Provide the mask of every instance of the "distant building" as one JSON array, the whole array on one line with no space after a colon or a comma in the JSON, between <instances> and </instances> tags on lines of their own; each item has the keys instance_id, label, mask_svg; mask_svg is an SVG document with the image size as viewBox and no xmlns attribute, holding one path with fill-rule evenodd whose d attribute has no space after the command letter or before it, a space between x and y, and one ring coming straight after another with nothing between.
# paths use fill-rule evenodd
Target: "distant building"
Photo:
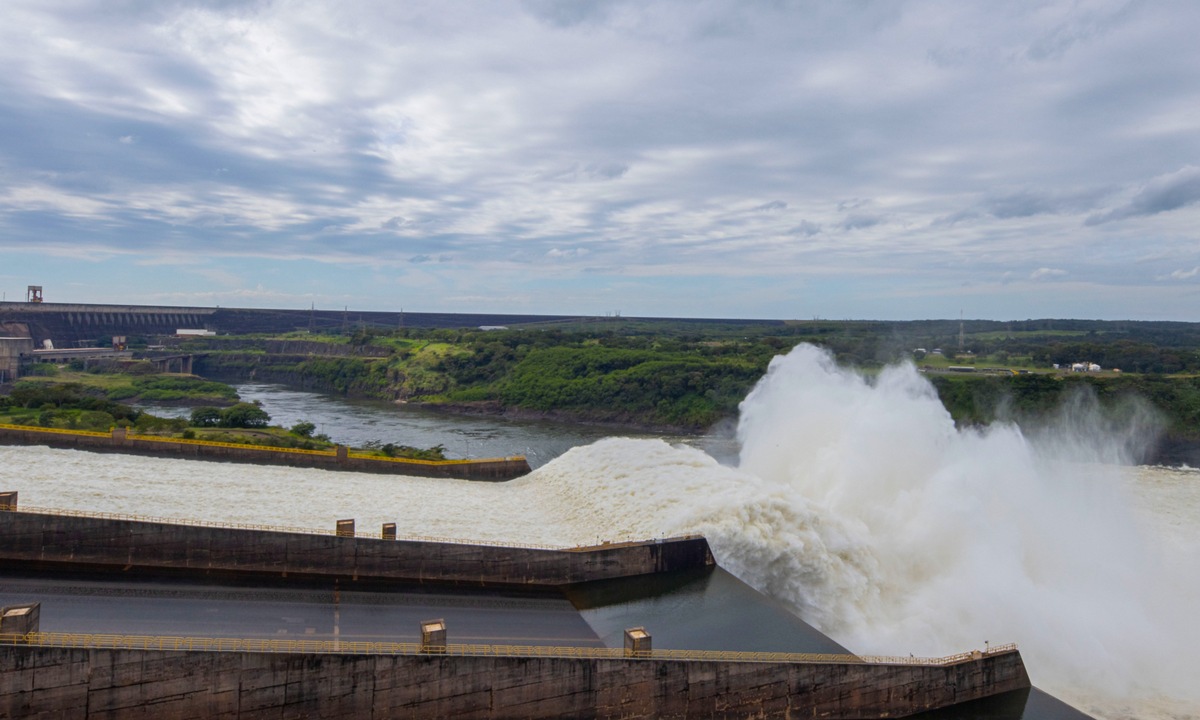
<instances>
[{"instance_id":1,"label":"distant building","mask_svg":"<svg viewBox=\"0 0 1200 720\"><path fill-rule=\"evenodd\" d=\"M27 337L0 337L0 383L11 382L19 377L23 356L31 355L35 344L32 339Z\"/></svg>"}]
</instances>

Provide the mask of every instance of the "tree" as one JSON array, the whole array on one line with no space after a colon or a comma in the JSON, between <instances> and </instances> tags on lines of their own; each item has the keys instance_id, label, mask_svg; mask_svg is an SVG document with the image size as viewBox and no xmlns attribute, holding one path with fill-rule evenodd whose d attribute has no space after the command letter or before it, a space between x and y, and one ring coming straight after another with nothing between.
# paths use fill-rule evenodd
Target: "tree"
<instances>
[{"instance_id":1,"label":"tree","mask_svg":"<svg viewBox=\"0 0 1200 720\"><path fill-rule=\"evenodd\" d=\"M195 427L215 427L220 425L222 420L222 412L219 408L213 407L199 407L192 410L190 421L191 425Z\"/></svg>"},{"instance_id":2,"label":"tree","mask_svg":"<svg viewBox=\"0 0 1200 720\"><path fill-rule=\"evenodd\" d=\"M268 426L270 419L269 414L257 405L250 403L239 403L220 411L220 426L230 428L259 428Z\"/></svg>"},{"instance_id":3,"label":"tree","mask_svg":"<svg viewBox=\"0 0 1200 720\"><path fill-rule=\"evenodd\" d=\"M290 430L290 432L298 436L306 438L311 438L316 428L315 423L305 421L295 424Z\"/></svg>"}]
</instances>

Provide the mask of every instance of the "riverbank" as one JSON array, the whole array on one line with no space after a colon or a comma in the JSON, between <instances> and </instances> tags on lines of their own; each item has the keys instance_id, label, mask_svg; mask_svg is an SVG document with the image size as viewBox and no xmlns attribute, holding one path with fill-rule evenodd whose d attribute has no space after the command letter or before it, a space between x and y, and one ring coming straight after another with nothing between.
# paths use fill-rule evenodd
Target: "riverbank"
<instances>
[{"instance_id":1,"label":"riverbank","mask_svg":"<svg viewBox=\"0 0 1200 720\"><path fill-rule=\"evenodd\" d=\"M528 474L531 469L525 458L519 456L471 460L427 460L387 457L350 452L347 447L340 445L331 450L313 450L249 445L180 438L132 434L121 426L107 433L9 425L0 425L0 444L33 445L108 453L120 453L170 458L200 459L213 461L315 468L331 470L474 480L502 481Z\"/></svg>"}]
</instances>

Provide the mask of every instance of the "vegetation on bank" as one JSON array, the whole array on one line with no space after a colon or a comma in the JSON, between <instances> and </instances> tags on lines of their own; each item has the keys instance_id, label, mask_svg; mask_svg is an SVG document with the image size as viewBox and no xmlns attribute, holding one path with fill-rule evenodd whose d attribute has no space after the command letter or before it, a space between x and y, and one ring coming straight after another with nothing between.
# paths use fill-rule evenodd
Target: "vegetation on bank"
<instances>
[{"instance_id":1,"label":"vegetation on bank","mask_svg":"<svg viewBox=\"0 0 1200 720\"><path fill-rule=\"evenodd\" d=\"M208 376L245 377L345 395L430 404L470 411L540 414L576 420L697 431L736 414L738 404L765 372L771 358L804 341L828 349L840 362L869 372L885 364L908 360L925 369L951 415L961 424L983 424L999 418L1027 421L1046 417L1077 392L1091 393L1105 407L1117 408L1129 397L1142 397L1162 415L1173 437L1200 439L1200 324L1037 320L1013 323L976 321L862 322L840 321L712 321L587 318L497 330L356 327L342 336L293 333L281 336L205 337L183 340L179 350L196 351L196 370ZM187 426L196 436L231 432L221 413L236 405L236 395L222 394L218 403L200 399L220 393L197 379L182 380L145 374L145 363L124 367L122 373L64 370L55 377L29 377L30 384L79 380L96 399L126 402L176 402L211 409ZM95 409L74 408L76 419L64 416L60 422L99 426L106 421ZM1079 362L1100 364L1103 372L1074 374L1060 369ZM380 442L374 450L380 454L427 452ZM319 439L280 430L288 438L263 442L315 442ZM21 411L26 421L38 422L42 415L27 408ZM262 428L248 427L237 431L259 433ZM169 423L163 431L184 432Z\"/></svg>"},{"instance_id":2,"label":"vegetation on bank","mask_svg":"<svg viewBox=\"0 0 1200 720\"><path fill-rule=\"evenodd\" d=\"M1096 399L1100 407L1111 412L1130 412L1132 400L1144 401L1158 413L1168 432L1175 437L1200 441L1200 376L1135 375L1123 373L1119 375L1099 376L1080 374L1055 375L1035 374L1004 377L992 376L969 377L942 375L930 377L945 407L959 424L986 424L1000 418L1020 421L1037 421L1053 416L1081 394Z\"/></svg>"},{"instance_id":3,"label":"vegetation on bank","mask_svg":"<svg viewBox=\"0 0 1200 720\"><path fill-rule=\"evenodd\" d=\"M763 374L771 357L779 352L783 343L754 341L695 342L647 337L599 337L541 330L482 333L446 331L371 339L394 349L387 357L248 355L242 349L213 352L221 344L208 339L201 370L215 375L254 373L255 378L355 396L475 408L512 409L534 412L566 412L581 420L700 429L733 412L749 387Z\"/></svg>"},{"instance_id":4,"label":"vegetation on bank","mask_svg":"<svg viewBox=\"0 0 1200 720\"><path fill-rule=\"evenodd\" d=\"M115 427L126 427L139 434L259 446L321 450L333 449L334 444L327 436L315 433L315 424L301 421L289 429L270 426L270 415L254 403L237 403L228 407L199 407L192 411L190 418L163 418L108 398L101 388L78 383L18 382L7 396L0 396L0 423L37 427L106 432ZM363 454L427 460L446 460L442 445L423 449L389 443L376 442L355 451Z\"/></svg>"},{"instance_id":5,"label":"vegetation on bank","mask_svg":"<svg viewBox=\"0 0 1200 720\"><path fill-rule=\"evenodd\" d=\"M110 400L139 404L164 405L206 405L227 406L238 402L237 391L230 385L193 376L154 373L150 362L134 363L110 363L94 365L85 370L78 366L69 365L62 368L46 363L33 364L24 374L17 388L33 384L56 385L74 385L88 389L88 394Z\"/></svg>"},{"instance_id":6,"label":"vegetation on bank","mask_svg":"<svg viewBox=\"0 0 1200 720\"><path fill-rule=\"evenodd\" d=\"M587 421L697 430L736 414L738 404L765 371L771 358L804 341L827 348L843 363L870 371L890 362L909 361L927 369L947 408L960 424L1042 417L1079 389L1093 393L1106 405L1134 395L1143 397L1162 413L1172 434L1200 437L1194 373L1200 373L1200 323L1110 323L1062 320L1015 323L928 321L906 323L817 321L718 321L593 319L499 330L447 329L356 330L345 337L297 335L286 338L202 338L188 341L187 347L203 350L202 372L239 375L348 395L489 411L544 413ZM1079 362L1100 364L1102 373L1072 374L1058 368ZM285 351L289 343L320 344L322 355ZM955 366L989 372L942 374Z\"/></svg>"}]
</instances>

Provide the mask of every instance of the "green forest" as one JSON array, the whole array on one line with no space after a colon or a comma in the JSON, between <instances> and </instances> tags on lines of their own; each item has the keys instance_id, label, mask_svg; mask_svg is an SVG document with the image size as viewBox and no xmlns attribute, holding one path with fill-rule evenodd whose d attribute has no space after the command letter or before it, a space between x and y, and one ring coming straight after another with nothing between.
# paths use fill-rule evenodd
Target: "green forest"
<instances>
[{"instance_id":1,"label":"green forest","mask_svg":"<svg viewBox=\"0 0 1200 720\"><path fill-rule=\"evenodd\" d=\"M199 372L220 376L245 376L349 395L429 404L460 410L527 413L622 425L698 431L735 414L740 401L765 372L770 359L805 341L828 349L840 363L870 375L888 363L911 362L926 372L954 419L964 425L986 423L998 418L1028 421L1043 417L1078 392L1091 393L1103 407L1115 407L1130 397L1141 397L1158 410L1172 435L1200 438L1200 324L1045 320L1016 323L937 321L908 322L619 320L607 319L500 329L359 329L342 336L208 337L188 341L186 348L202 353ZM1069 366L1081 362L1101 366L1098 372L1070 373ZM324 344L320 355L311 352L314 343ZM289 351L289 342L308 351Z\"/></svg>"}]
</instances>

